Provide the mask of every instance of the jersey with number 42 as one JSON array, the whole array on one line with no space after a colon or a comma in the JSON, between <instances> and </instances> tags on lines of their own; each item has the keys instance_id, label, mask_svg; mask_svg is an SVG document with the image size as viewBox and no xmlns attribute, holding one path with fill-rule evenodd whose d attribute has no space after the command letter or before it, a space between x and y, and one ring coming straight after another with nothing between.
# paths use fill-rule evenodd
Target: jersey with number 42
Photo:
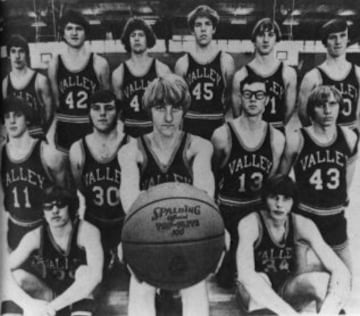
<instances>
[{"instance_id":1,"label":"jersey with number 42","mask_svg":"<svg viewBox=\"0 0 360 316\"><path fill-rule=\"evenodd\" d=\"M299 209L303 211L317 215L333 215L340 212L344 207L347 201L347 187L346 174L348 161L354 154L350 149L347 142L342 128L338 126L336 138L328 144L322 145L317 142L305 129L301 129L303 139L294 168L295 176L299 191Z\"/></svg>"}]
</instances>

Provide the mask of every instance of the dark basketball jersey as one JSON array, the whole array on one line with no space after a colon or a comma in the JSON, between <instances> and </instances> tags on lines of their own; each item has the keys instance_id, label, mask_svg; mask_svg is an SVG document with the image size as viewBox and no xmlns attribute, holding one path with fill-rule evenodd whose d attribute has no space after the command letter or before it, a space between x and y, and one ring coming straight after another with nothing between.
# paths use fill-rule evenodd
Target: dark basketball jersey
<instances>
[{"instance_id":1,"label":"dark basketball jersey","mask_svg":"<svg viewBox=\"0 0 360 316\"><path fill-rule=\"evenodd\" d=\"M322 84L336 87L340 92L343 99L343 103L344 107L340 112L337 122L339 125L346 126L353 128L356 126L357 117L357 104L359 96L359 91L360 87L355 71L355 67L353 63L351 69L348 74L344 79L340 80L335 80L331 78L319 67L317 67L322 79Z\"/></svg>"},{"instance_id":2,"label":"dark basketball jersey","mask_svg":"<svg viewBox=\"0 0 360 316\"><path fill-rule=\"evenodd\" d=\"M255 272L264 272L269 278L272 284L273 288L277 290L291 274L295 272L296 255L295 248L293 217L291 214L288 218L284 241L280 243L274 240L265 223L262 212L257 213L260 235L254 246Z\"/></svg>"},{"instance_id":3,"label":"dark basketball jersey","mask_svg":"<svg viewBox=\"0 0 360 316\"><path fill-rule=\"evenodd\" d=\"M326 145L320 145L317 141L313 139L305 129L301 129L303 140L294 168L297 184L299 191L299 209L308 213L323 216L338 214L343 210L347 200L347 186L346 175L348 159L354 155L351 151L345 138L342 128L337 127L337 134L335 139L330 143Z\"/></svg>"},{"instance_id":4,"label":"dark basketball jersey","mask_svg":"<svg viewBox=\"0 0 360 316\"><path fill-rule=\"evenodd\" d=\"M286 109L286 102L285 85L283 77L283 70L284 66L281 62L278 67L273 74L265 77L258 74L254 69L247 65L245 66L248 74L256 77L266 81L268 93L270 98L268 103L265 108L265 112L263 114L263 119L268 122L273 126L278 128L284 126L284 122Z\"/></svg>"},{"instance_id":5,"label":"dark basketball jersey","mask_svg":"<svg viewBox=\"0 0 360 316\"><path fill-rule=\"evenodd\" d=\"M123 114L125 126L125 131L133 137L137 137L152 131L152 122L147 112L143 107L142 98L146 88L152 80L153 81L157 76L156 65L156 61L154 58L147 73L143 76L134 76L125 62L123 63L124 69L123 86L122 93L123 91L124 103Z\"/></svg>"},{"instance_id":6,"label":"dark basketball jersey","mask_svg":"<svg viewBox=\"0 0 360 316\"><path fill-rule=\"evenodd\" d=\"M7 96L14 96L19 97L25 100L33 110L32 115L31 126L30 124L29 131L31 136L36 137L43 136L44 132L42 126L44 122L44 113L38 99L35 87L35 83L38 73L35 71L28 83L24 88L20 89L16 89L12 83L10 75L7 76L8 80L7 90L6 92Z\"/></svg>"},{"instance_id":7,"label":"dark basketball jersey","mask_svg":"<svg viewBox=\"0 0 360 316\"><path fill-rule=\"evenodd\" d=\"M89 105L88 102L90 95L100 88L100 84L94 69L94 54L91 53L88 62L82 70L75 72L69 71L65 66L60 55L59 54L58 61L57 80L59 92L59 107L56 114L57 122L55 140L59 149L66 152L68 151L72 143L92 131L89 123L88 110Z\"/></svg>"},{"instance_id":8,"label":"dark basketball jersey","mask_svg":"<svg viewBox=\"0 0 360 316\"><path fill-rule=\"evenodd\" d=\"M183 133L176 146L167 165L160 162L155 152L150 148L149 141L144 135L138 139L139 145L143 153L144 162L141 168L140 184L141 190L146 190L153 186L167 182L178 182L192 184L193 182L193 176L190 162L186 157L186 151L189 146L191 135L186 133Z\"/></svg>"},{"instance_id":9,"label":"dark basketball jersey","mask_svg":"<svg viewBox=\"0 0 360 316\"><path fill-rule=\"evenodd\" d=\"M191 105L184 118L184 129L189 132L209 139L214 129L221 125L224 120L224 114L225 110L224 105L224 100L225 82L221 67L221 50L210 63L204 64L199 64L189 53L188 56L189 66L185 78L188 84L191 96ZM206 129L210 129L211 133L205 130Z\"/></svg>"},{"instance_id":10,"label":"dark basketball jersey","mask_svg":"<svg viewBox=\"0 0 360 316\"><path fill-rule=\"evenodd\" d=\"M64 252L56 243L48 225L44 224L41 228L41 245L39 251L39 259L44 269L44 273L43 277L45 281L51 288L58 295L65 291L75 280L75 272L80 265L87 265L85 248L78 246L77 241L80 222L77 218L73 223L73 227L68 247Z\"/></svg>"},{"instance_id":11,"label":"dark basketball jersey","mask_svg":"<svg viewBox=\"0 0 360 316\"><path fill-rule=\"evenodd\" d=\"M121 176L121 170L118 162L117 155L118 149L114 154L114 155L105 161L99 161L94 158L88 146L85 137L82 140L82 147L85 159L81 177L82 187L82 192L86 201L85 219L86 219L92 222L100 222L103 224L115 222L124 218L124 212L120 200L119 191ZM127 136L125 135L118 148L119 150L126 142Z\"/></svg>"},{"instance_id":12,"label":"dark basketball jersey","mask_svg":"<svg viewBox=\"0 0 360 316\"><path fill-rule=\"evenodd\" d=\"M43 217L42 204L42 198L43 190L53 182L44 166L42 158L41 147L41 141L36 141L33 147L26 158L17 161L10 158L6 146L2 152L2 167L1 165L2 174L1 178L5 197L4 202L5 208L14 222L29 224L41 221Z\"/></svg>"},{"instance_id":13,"label":"dark basketball jersey","mask_svg":"<svg viewBox=\"0 0 360 316\"><path fill-rule=\"evenodd\" d=\"M273 154L271 144L272 132L272 128L268 123L263 139L256 148L252 149L248 148L244 143L240 135L236 130L232 122L228 122L227 124L231 138L231 151L228 159L225 165L220 172L220 181L218 198L220 205L235 207L242 207L249 208L261 204L260 191L264 182L268 177L273 165Z\"/></svg>"}]
</instances>

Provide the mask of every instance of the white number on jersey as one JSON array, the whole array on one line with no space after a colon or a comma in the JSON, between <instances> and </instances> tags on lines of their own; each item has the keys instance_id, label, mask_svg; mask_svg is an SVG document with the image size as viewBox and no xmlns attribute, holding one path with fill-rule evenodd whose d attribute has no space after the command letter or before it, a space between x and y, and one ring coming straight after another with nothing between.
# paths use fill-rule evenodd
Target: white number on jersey
<instances>
[{"instance_id":1,"label":"white number on jersey","mask_svg":"<svg viewBox=\"0 0 360 316\"><path fill-rule=\"evenodd\" d=\"M250 179L247 181L250 181L250 185L249 186L250 190L254 192L260 190L262 186L263 181L263 177L262 173L258 172L253 172L255 173L251 174ZM240 183L238 191L241 192L246 192L245 184L246 178L245 179L246 174L244 173L239 176L239 181Z\"/></svg>"},{"instance_id":2,"label":"white number on jersey","mask_svg":"<svg viewBox=\"0 0 360 316\"><path fill-rule=\"evenodd\" d=\"M324 186L325 185L328 189L333 190L338 188L340 184L340 173L338 169L334 168L329 168L326 173L326 176L330 177L329 178L329 180L324 184L323 174L322 170L318 168L314 172L310 178L309 181L315 188L315 190L323 190Z\"/></svg>"},{"instance_id":3,"label":"white number on jersey","mask_svg":"<svg viewBox=\"0 0 360 316\"><path fill-rule=\"evenodd\" d=\"M200 100L203 99L207 101L212 100L213 98L213 90L214 84L210 82L199 82L192 91L192 95L194 96L196 100Z\"/></svg>"},{"instance_id":4,"label":"white number on jersey","mask_svg":"<svg viewBox=\"0 0 360 316\"><path fill-rule=\"evenodd\" d=\"M350 99L344 98L343 99L343 108L341 112L344 116L349 116L351 114L352 110L352 104Z\"/></svg>"},{"instance_id":5,"label":"white number on jersey","mask_svg":"<svg viewBox=\"0 0 360 316\"><path fill-rule=\"evenodd\" d=\"M271 105L271 109L270 113L272 114L276 114L276 104L275 97L272 97L267 105L267 106Z\"/></svg>"},{"instance_id":6,"label":"white number on jersey","mask_svg":"<svg viewBox=\"0 0 360 316\"><path fill-rule=\"evenodd\" d=\"M19 196L18 188L16 187L12 190L14 201L14 206L15 208L19 208L21 207L20 203ZM24 207L27 208L31 208L31 206L29 196L28 187L25 187L23 191L22 191L24 195Z\"/></svg>"},{"instance_id":7,"label":"white number on jersey","mask_svg":"<svg viewBox=\"0 0 360 316\"><path fill-rule=\"evenodd\" d=\"M132 99L131 98L130 106L134 111L135 112L139 112L140 110L140 106L138 97L139 97L136 93Z\"/></svg>"},{"instance_id":8,"label":"white number on jersey","mask_svg":"<svg viewBox=\"0 0 360 316\"><path fill-rule=\"evenodd\" d=\"M65 100L65 103L68 105L69 109L86 109L87 107L88 94L87 92L82 90L77 92L74 99L74 92L72 91L69 92Z\"/></svg>"},{"instance_id":9,"label":"white number on jersey","mask_svg":"<svg viewBox=\"0 0 360 316\"><path fill-rule=\"evenodd\" d=\"M106 191L105 189L100 186L93 186L93 191L95 194L94 204L98 206L102 206L106 203L108 205L113 207L117 205L121 202L120 201L118 197L118 189L115 187L108 187Z\"/></svg>"}]
</instances>

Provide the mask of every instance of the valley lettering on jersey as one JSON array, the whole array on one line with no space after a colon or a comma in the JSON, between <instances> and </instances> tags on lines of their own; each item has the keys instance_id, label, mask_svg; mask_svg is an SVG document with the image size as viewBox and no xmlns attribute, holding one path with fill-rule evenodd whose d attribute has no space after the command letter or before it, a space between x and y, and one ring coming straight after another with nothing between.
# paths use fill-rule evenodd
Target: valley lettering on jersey
<instances>
[{"instance_id":1,"label":"valley lettering on jersey","mask_svg":"<svg viewBox=\"0 0 360 316\"><path fill-rule=\"evenodd\" d=\"M44 189L44 185L45 177L41 175L30 169L20 167L20 168L11 169L6 171L5 178L5 185L8 186L13 183L18 182L24 182L35 186L39 186L42 189Z\"/></svg>"},{"instance_id":2,"label":"valley lettering on jersey","mask_svg":"<svg viewBox=\"0 0 360 316\"><path fill-rule=\"evenodd\" d=\"M346 163L347 157L345 154L339 151L331 151L327 149L325 150L319 151L319 150L314 153L311 153L304 156L300 161L301 166L303 171L304 171L314 166L321 164L329 163L333 163L341 167L344 167Z\"/></svg>"},{"instance_id":3,"label":"valley lettering on jersey","mask_svg":"<svg viewBox=\"0 0 360 316\"><path fill-rule=\"evenodd\" d=\"M169 182L176 182L192 184L192 179L188 177L174 173L167 173L165 174L158 174L143 181L142 180L141 187L143 189L147 189L151 187L162 183Z\"/></svg>"},{"instance_id":4,"label":"valley lettering on jersey","mask_svg":"<svg viewBox=\"0 0 360 316\"><path fill-rule=\"evenodd\" d=\"M87 172L83 177L85 185L86 186L91 186L92 184L104 181L108 181L120 185L121 179L121 170L111 168L109 167L104 168L96 168L95 170Z\"/></svg>"},{"instance_id":5,"label":"valley lettering on jersey","mask_svg":"<svg viewBox=\"0 0 360 316\"><path fill-rule=\"evenodd\" d=\"M64 94L66 90L70 88L77 87L82 88L88 91L94 92L95 91L97 87L97 83L85 77L77 75L73 76L69 76L65 78L62 79L59 83L58 88L59 86L59 91Z\"/></svg>"},{"instance_id":6,"label":"valley lettering on jersey","mask_svg":"<svg viewBox=\"0 0 360 316\"><path fill-rule=\"evenodd\" d=\"M232 175L240 170L243 170L247 168L254 167L262 170L269 174L273 164L266 156L254 154L249 154L242 157L241 157L228 162L227 166L228 166L230 174Z\"/></svg>"},{"instance_id":7,"label":"valley lettering on jersey","mask_svg":"<svg viewBox=\"0 0 360 316\"><path fill-rule=\"evenodd\" d=\"M199 68L195 70L190 72L186 77L186 80L190 86L195 80L204 79L202 78L209 79L218 86L222 79L221 73L220 75L215 69L209 69L205 67L204 67L199 69Z\"/></svg>"},{"instance_id":8,"label":"valley lettering on jersey","mask_svg":"<svg viewBox=\"0 0 360 316\"><path fill-rule=\"evenodd\" d=\"M130 83L124 87L123 92L126 97L126 98L130 98L136 93L140 91L144 91L151 81L149 80L142 79L138 79Z\"/></svg>"}]
</instances>

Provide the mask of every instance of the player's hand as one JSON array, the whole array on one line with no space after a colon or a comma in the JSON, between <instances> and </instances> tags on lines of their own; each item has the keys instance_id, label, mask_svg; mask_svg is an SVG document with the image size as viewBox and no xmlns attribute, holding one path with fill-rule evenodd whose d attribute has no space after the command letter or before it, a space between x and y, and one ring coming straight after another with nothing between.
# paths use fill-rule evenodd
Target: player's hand
<instances>
[{"instance_id":1,"label":"player's hand","mask_svg":"<svg viewBox=\"0 0 360 316\"><path fill-rule=\"evenodd\" d=\"M229 251L230 250L231 238L230 234L225 228L225 247L226 251Z\"/></svg>"},{"instance_id":2,"label":"player's hand","mask_svg":"<svg viewBox=\"0 0 360 316\"><path fill-rule=\"evenodd\" d=\"M117 248L117 255L120 262L121 263L123 263L123 252L122 243L120 242Z\"/></svg>"}]
</instances>

